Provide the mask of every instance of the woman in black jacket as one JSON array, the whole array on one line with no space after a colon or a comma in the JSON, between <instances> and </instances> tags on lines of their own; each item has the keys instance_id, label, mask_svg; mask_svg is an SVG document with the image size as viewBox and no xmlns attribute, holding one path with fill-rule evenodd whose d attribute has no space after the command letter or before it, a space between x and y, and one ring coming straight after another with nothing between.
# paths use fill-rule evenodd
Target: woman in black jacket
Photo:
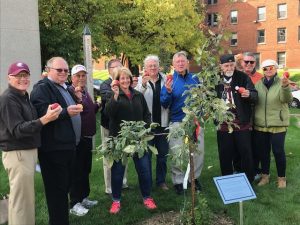
<instances>
[{"instance_id":1,"label":"woman in black jacket","mask_svg":"<svg viewBox=\"0 0 300 225\"><path fill-rule=\"evenodd\" d=\"M131 87L132 81L132 74L127 68L123 67L116 71L115 80L113 80L111 85L113 93L110 99L106 104L105 113L109 118L109 136L117 136L119 131L122 120L129 121L143 121L149 124L151 121L151 115L149 111L143 95ZM144 204L147 209L155 209L156 207L154 200L150 197L151 187L151 177L148 153L145 153L143 157L139 158L136 154L133 158L138 176L141 191L143 198ZM125 168L120 160L119 162L114 161L111 171L111 176L112 194L113 202L109 213L115 214L119 212L121 207L120 203L123 177Z\"/></svg>"}]
</instances>

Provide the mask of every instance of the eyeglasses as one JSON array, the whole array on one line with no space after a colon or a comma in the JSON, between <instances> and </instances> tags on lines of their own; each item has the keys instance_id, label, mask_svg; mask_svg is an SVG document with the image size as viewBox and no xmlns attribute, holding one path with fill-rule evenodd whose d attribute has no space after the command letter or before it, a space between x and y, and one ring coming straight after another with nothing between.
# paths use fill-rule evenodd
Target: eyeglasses
<instances>
[{"instance_id":1,"label":"eyeglasses","mask_svg":"<svg viewBox=\"0 0 300 225\"><path fill-rule=\"evenodd\" d=\"M9 75L15 78L20 80L21 78L28 79L30 78L30 74L28 73L20 73L16 75Z\"/></svg>"},{"instance_id":2,"label":"eyeglasses","mask_svg":"<svg viewBox=\"0 0 300 225\"><path fill-rule=\"evenodd\" d=\"M264 67L263 70L264 71L270 71L274 69L276 67L272 66L266 66L268 67Z\"/></svg>"},{"instance_id":3,"label":"eyeglasses","mask_svg":"<svg viewBox=\"0 0 300 225\"><path fill-rule=\"evenodd\" d=\"M249 64L249 62L252 66L255 62L256 61L252 61L244 60L245 64Z\"/></svg>"},{"instance_id":4,"label":"eyeglasses","mask_svg":"<svg viewBox=\"0 0 300 225\"><path fill-rule=\"evenodd\" d=\"M56 68L48 67L48 68L56 70L58 73L63 73L61 72L69 73L69 70L67 69Z\"/></svg>"}]
</instances>

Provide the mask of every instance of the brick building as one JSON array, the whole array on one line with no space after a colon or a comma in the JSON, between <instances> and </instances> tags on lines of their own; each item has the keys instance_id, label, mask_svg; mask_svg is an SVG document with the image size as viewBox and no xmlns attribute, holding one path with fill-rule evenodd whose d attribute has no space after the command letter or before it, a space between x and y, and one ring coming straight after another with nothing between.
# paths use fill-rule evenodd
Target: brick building
<instances>
[{"instance_id":1,"label":"brick building","mask_svg":"<svg viewBox=\"0 0 300 225\"><path fill-rule=\"evenodd\" d=\"M224 44L225 48L230 48L234 54L246 51L257 53L258 63L268 58L276 60L281 67L296 68L300 68L300 0L234 0L230 4L228 0L204 0L207 8L207 23L213 30L217 30L218 25L231 32L231 38Z\"/></svg>"}]
</instances>

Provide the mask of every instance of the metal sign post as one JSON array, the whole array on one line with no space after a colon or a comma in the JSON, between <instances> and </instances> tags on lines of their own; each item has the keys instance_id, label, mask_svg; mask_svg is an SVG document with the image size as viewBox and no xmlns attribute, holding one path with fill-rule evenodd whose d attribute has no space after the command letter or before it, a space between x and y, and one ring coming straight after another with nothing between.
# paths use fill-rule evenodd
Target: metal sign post
<instances>
[{"instance_id":1,"label":"metal sign post","mask_svg":"<svg viewBox=\"0 0 300 225\"><path fill-rule=\"evenodd\" d=\"M240 217L240 225L243 225L243 203L241 200L239 203Z\"/></svg>"}]
</instances>

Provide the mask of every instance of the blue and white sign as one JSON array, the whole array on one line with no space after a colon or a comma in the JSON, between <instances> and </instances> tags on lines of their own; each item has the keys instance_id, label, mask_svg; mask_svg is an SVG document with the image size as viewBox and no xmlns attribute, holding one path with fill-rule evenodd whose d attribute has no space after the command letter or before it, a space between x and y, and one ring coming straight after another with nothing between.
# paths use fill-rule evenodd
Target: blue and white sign
<instances>
[{"instance_id":1,"label":"blue and white sign","mask_svg":"<svg viewBox=\"0 0 300 225\"><path fill-rule=\"evenodd\" d=\"M256 198L256 195L251 186L245 174L246 173L241 173L237 174L217 177L213 178L224 204L228 204L232 203L239 202Z\"/></svg>"}]
</instances>

